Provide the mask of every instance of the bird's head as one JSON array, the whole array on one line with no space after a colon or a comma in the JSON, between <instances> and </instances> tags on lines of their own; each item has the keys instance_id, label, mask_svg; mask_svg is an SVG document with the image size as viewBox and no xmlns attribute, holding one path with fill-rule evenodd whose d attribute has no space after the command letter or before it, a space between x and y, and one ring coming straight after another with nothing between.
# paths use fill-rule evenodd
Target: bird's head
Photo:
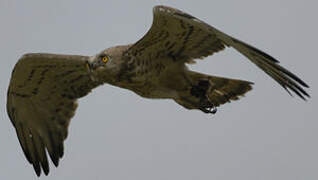
<instances>
[{"instance_id":1,"label":"bird's head","mask_svg":"<svg viewBox=\"0 0 318 180\"><path fill-rule=\"evenodd\" d=\"M106 79L112 79L116 78L116 77L119 72L121 68L122 63L124 63L123 58L123 53L126 49L127 51L128 46L116 46L104 50L99 53L95 55L90 57L87 63L88 68L92 75L98 78L98 79L102 78L104 80L109 81Z\"/></svg>"}]
</instances>

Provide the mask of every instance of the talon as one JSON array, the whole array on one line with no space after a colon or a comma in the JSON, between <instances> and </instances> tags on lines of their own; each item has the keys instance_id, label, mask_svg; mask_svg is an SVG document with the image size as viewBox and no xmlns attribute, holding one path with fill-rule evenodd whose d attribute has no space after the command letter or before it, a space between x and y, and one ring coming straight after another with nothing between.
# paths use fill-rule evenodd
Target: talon
<instances>
[{"instance_id":1,"label":"talon","mask_svg":"<svg viewBox=\"0 0 318 180\"><path fill-rule=\"evenodd\" d=\"M200 110L206 113L216 114L215 113L217 112L217 108L216 107L212 102L209 97L205 96L205 98L202 98L200 101L201 106Z\"/></svg>"},{"instance_id":2,"label":"talon","mask_svg":"<svg viewBox=\"0 0 318 180\"><path fill-rule=\"evenodd\" d=\"M199 109L204 112L207 113L215 114L217 111L217 107L207 98L202 100L201 101L201 107Z\"/></svg>"},{"instance_id":3,"label":"talon","mask_svg":"<svg viewBox=\"0 0 318 180\"><path fill-rule=\"evenodd\" d=\"M213 104L208 96L206 96L207 99L210 104L211 105L212 105L209 109L210 113L215 114L217 111L217 107Z\"/></svg>"},{"instance_id":4,"label":"talon","mask_svg":"<svg viewBox=\"0 0 318 180\"><path fill-rule=\"evenodd\" d=\"M217 108L214 106L209 108L210 113L215 114L217 112Z\"/></svg>"},{"instance_id":5,"label":"talon","mask_svg":"<svg viewBox=\"0 0 318 180\"><path fill-rule=\"evenodd\" d=\"M214 101L211 101L208 95L209 93L210 84L209 80L203 80L200 80L197 85L192 85L191 92L190 90L191 95L197 98L199 98L198 109L199 109L205 113L209 113L214 114L217 112L217 109L213 102Z\"/></svg>"}]
</instances>

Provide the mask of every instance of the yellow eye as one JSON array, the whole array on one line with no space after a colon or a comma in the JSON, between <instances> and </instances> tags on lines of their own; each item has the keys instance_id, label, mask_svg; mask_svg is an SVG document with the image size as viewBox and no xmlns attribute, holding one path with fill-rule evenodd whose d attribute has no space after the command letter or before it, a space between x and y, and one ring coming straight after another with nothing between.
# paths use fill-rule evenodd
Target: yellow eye
<instances>
[{"instance_id":1,"label":"yellow eye","mask_svg":"<svg viewBox=\"0 0 318 180\"><path fill-rule=\"evenodd\" d=\"M102 60L104 63L108 63L106 62L110 59L106 56L104 56L103 58L102 56Z\"/></svg>"}]
</instances>

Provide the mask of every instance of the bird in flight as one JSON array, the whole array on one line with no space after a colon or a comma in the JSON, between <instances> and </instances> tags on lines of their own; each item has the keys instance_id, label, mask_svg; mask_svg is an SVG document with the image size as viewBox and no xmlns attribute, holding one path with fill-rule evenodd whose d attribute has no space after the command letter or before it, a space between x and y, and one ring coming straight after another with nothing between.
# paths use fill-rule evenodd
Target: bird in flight
<instances>
[{"instance_id":1,"label":"bird in flight","mask_svg":"<svg viewBox=\"0 0 318 180\"><path fill-rule=\"evenodd\" d=\"M194 63L196 59L201 59L223 50L227 47L232 47L245 56L282 86L289 93L293 92L301 98L305 100L311 96L303 89L309 87L305 82L283 67L279 65L276 59L262 51L246 43L228 35L198 19L177 9L165 6L155 6L153 10L153 23L150 29L143 38L133 44L111 47L93 56L66 55L39 53L32 53L23 55L16 64L13 70L7 94L7 112L10 119L15 128L19 141L28 162L32 164L37 175L40 176L42 169L46 176L49 172L47 153L49 155L53 163L57 167L63 155L63 143L67 136L67 131L70 120L74 115L77 105L76 100L86 95L94 88L105 83L131 90L142 97L149 98L161 98L172 99L180 105L188 109L196 109L206 113L215 113L218 106L237 99L252 89L252 83L247 81L207 75L189 70L186 65Z\"/></svg>"}]
</instances>

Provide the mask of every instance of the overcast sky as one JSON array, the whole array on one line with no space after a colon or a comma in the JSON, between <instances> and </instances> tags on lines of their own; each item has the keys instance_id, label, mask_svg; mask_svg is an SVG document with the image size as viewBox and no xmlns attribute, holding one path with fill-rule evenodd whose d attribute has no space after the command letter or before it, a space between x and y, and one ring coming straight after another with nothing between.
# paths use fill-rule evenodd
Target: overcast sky
<instances>
[{"instance_id":1,"label":"overcast sky","mask_svg":"<svg viewBox=\"0 0 318 180\"><path fill-rule=\"evenodd\" d=\"M68 138L65 142L65 154L58 168L53 167L52 162L50 175L40 179L54 179L85 180L89 179L134 180L232 180L318 180L318 162L317 81L317 34L318 30L317 19L317 1L311 0L300 1L296 0L222 0L192 0L168 1L164 0L122 1L117 0L105 1L56 0L52 1L35 0L31 1L0 0L0 57L1 61L0 72L1 103L0 140L0 179L6 180L17 179L33 179L37 177L26 160L5 109L7 89L12 69L21 55L30 52L39 52L93 55L108 47L135 42L145 34L152 22L152 9L154 5L162 4L181 9L199 18L225 32L249 43L267 52L281 61L282 65L298 75L312 87L308 91L312 97L307 103L298 98L292 98L276 83L249 61L232 48L207 58L190 68L202 72L226 77L239 78L255 82L254 89L239 101L230 103L220 107L216 115L207 115L198 111L191 111L184 109L171 100L151 100L142 98L130 91L106 85L98 88L86 97L79 100L79 108L70 125Z\"/></svg>"}]
</instances>

